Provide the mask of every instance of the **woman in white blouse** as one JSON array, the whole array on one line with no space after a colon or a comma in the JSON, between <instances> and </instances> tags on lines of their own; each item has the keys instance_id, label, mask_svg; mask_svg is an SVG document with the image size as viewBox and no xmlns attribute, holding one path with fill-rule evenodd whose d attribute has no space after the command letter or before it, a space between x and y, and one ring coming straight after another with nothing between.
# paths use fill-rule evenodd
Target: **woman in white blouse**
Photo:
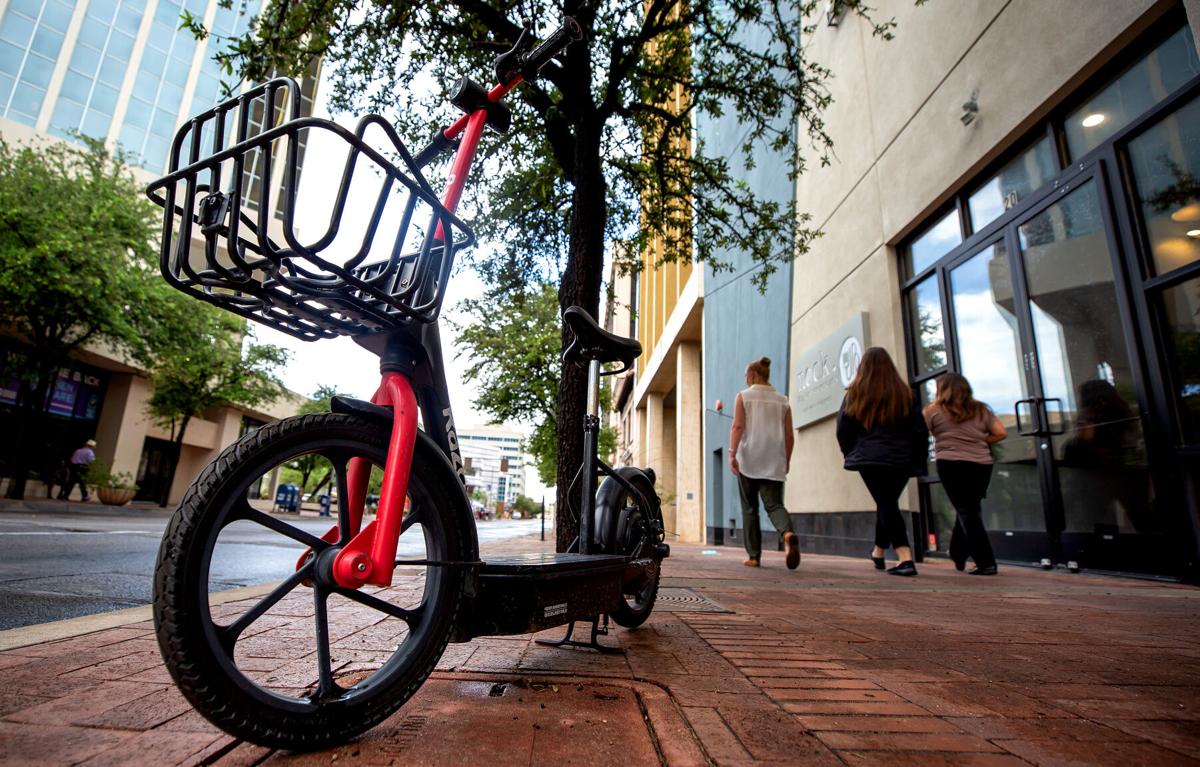
<instances>
[{"instance_id":1,"label":"woman in white blouse","mask_svg":"<svg viewBox=\"0 0 1200 767\"><path fill-rule=\"evenodd\" d=\"M744 543L748 556L745 566L759 567L761 557L761 538L758 504L760 496L769 517L784 541L787 568L795 569L800 561L799 539L793 528L792 520L782 502L783 485L794 445L791 410L787 398L769 384L771 360L765 356L747 365L745 377L748 387L737 394L735 402L734 417L730 435L730 468L738 478L743 516Z\"/></svg>"}]
</instances>

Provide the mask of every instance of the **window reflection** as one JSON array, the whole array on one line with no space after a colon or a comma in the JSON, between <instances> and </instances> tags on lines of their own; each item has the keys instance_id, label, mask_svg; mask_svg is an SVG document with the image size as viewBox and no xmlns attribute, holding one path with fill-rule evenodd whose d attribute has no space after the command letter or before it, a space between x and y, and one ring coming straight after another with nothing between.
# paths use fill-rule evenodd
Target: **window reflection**
<instances>
[{"instance_id":1,"label":"window reflection","mask_svg":"<svg viewBox=\"0 0 1200 767\"><path fill-rule=\"evenodd\" d=\"M1133 65L1067 118L1065 128L1070 157L1077 159L1098 146L1130 122L1164 99L1183 84L1200 73L1200 66L1190 28L1184 26L1144 58Z\"/></svg>"},{"instance_id":2,"label":"window reflection","mask_svg":"<svg viewBox=\"0 0 1200 767\"><path fill-rule=\"evenodd\" d=\"M1095 182L1089 182L1019 228L1020 243L1023 250L1042 391L1051 425L1064 433L1052 439L1063 504L1063 517L1050 525L1050 533L1075 532L1115 535L1120 532L1148 532L1157 528L1140 416L1130 362L1119 315L1111 260Z\"/></svg>"},{"instance_id":3,"label":"window reflection","mask_svg":"<svg viewBox=\"0 0 1200 767\"><path fill-rule=\"evenodd\" d=\"M960 371L970 382L976 399L990 405L1009 429L1015 429L1014 402L1027 397L1022 367L1022 357L1018 344L1018 327L1014 307L1014 299L1006 249L1002 241L981 252L951 272L951 291L957 334L961 342L959 346Z\"/></svg>"},{"instance_id":4,"label":"window reflection","mask_svg":"<svg viewBox=\"0 0 1200 767\"><path fill-rule=\"evenodd\" d=\"M1024 371L1007 249L1002 241L987 247L950 273L951 304L955 319L961 372L971 384L975 398L987 404L1009 431L1010 437L992 448L996 464L988 496L983 506L985 524L993 534L993 544L1000 553L1009 544L995 532L1009 530L1040 530L1044 524L1034 438L1018 436L1015 419L1016 402L1029 397Z\"/></svg>"},{"instance_id":5,"label":"window reflection","mask_svg":"<svg viewBox=\"0 0 1200 767\"><path fill-rule=\"evenodd\" d=\"M1129 157L1156 273L1162 274L1200 259L1200 97L1187 104L1129 143Z\"/></svg>"},{"instance_id":6,"label":"window reflection","mask_svg":"<svg viewBox=\"0 0 1200 767\"><path fill-rule=\"evenodd\" d=\"M957 211L952 211L916 237L905 252L905 263L908 277L914 277L962 242L961 231L959 224Z\"/></svg>"},{"instance_id":7,"label":"window reflection","mask_svg":"<svg viewBox=\"0 0 1200 767\"><path fill-rule=\"evenodd\" d=\"M915 343L915 374L920 375L940 368L946 365L946 356L939 288L936 273L917 285L908 295L908 308L910 331Z\"/></svg>"},{"instance_id":8,"label":"window reflection","mask_svg":"<svg viewBox=\"0 0 1200 767\"><path fill-rule=\"evenodd\" d=\"M1044 138L1012 161L970 195L968 202L972 228L977 233L1008 210L1018 204L1025 196L1046 184L1058 171L1050 139Z\"/></svg>"},{"instance_id":9,"label":"window reflection","mask_svg":"<svg viewBox=\"0 0 1200 767\"><path fill-rule=\"evenodd\" d=\"M1186 443L1200 442L1200 277L1163 291L1163 297L1175 396L1178 400L1182 432Z\"/></svg>"}]
</instances>

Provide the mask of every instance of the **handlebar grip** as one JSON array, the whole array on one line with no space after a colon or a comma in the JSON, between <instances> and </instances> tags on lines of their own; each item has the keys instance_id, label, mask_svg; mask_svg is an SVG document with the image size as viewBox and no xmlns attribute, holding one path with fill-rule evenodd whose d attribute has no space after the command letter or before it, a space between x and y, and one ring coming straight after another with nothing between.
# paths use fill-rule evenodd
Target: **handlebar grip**
<instances>
[{"instance_id":1,"label":"handlebar grip","mask_svg":"<svg viewBox=\"0 0 1200 767\"><path fill-rule=\"evenodd\" d=\"M583 38L583 28L573 16L565 16L561 27L549 36L536 48L524 57L522 64L522 74L526 80L531 80L536 78L544 66L553 58L567 48L570 44Z\"/></svg>"}]
</instances>

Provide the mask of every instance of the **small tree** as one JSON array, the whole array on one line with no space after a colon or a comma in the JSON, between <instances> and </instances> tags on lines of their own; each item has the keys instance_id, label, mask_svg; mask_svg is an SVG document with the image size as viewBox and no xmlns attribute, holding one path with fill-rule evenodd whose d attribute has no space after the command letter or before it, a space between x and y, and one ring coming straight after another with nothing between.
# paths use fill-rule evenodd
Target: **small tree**
<instances>
[{"instance_id":1,"label":"small tree","mask_svg":"<svg viewBox=\"0 0 1200 767\"><path fill-rule=\"evenodd\" d=\"M454 328L459 334L458 354L472 360L465 374L466 380L477 384L474 405L498 421L516 421L533 425L533 432L526 445L543 484L554 485L557 475L557 416L562 362L559 353L561 333L556 290L549 282L507 289L500 287L490 288L478 299L462 307L471 320ZM600 456L611 455L616 443L615 430L603 426L598 444ZM611 397L605 385L601 391L602 412L608 409Z\"/></svg>"},{"instance_id":2,"label":"small tree","mask_svg":"<svg viewBox=\"0 0 1200 767\"><path fill-rule=\"evenodd\" d=\"M9 355L7 367L19 377L20 388L14 433L4 439L11 451L12 480L7 494L11 498L23 498L29 471L29 439L45 431L40 425L45 417L46 394L58 371L75 351L91 343L102 343L140 355L148 313L143 310L158 301L163 291L155 264L155 207L149 202L120 157L109 156L100 142L89 141L84 148L57 143L42 147L14 147L0 139L0 323L10 326L27 346L25 351Z\"/></svg>"},{"instance_id":3,"label":"small tree","mask_svg":"<svg viewBox=\"0 0 1200 767\"><path fill-rule=\"evenodd\" d=\"M513 504L513 509L521 513L522 519L528 519L537 516L539 512L539 506L530 498L524 495L518 494Z\"/></svg>"},{"instance_id":4,"label":"small tree","mask_svg":"<svg viewBox=\"0 0 1200 767\"><path fill-rule=\"evenodd\" d=\"M151 375L154 391L147 408L158 424L170 430L173 448L160 505L166 506L180 456L184 437L191 419L214 407L226 405L254 407L282 396L286 392L275 372L288 359L288 351L277 347L246 342L246 323L235 316L201 303L180 297L164 313L150 341L156 353Z\"/></svg>"}]
</instances>

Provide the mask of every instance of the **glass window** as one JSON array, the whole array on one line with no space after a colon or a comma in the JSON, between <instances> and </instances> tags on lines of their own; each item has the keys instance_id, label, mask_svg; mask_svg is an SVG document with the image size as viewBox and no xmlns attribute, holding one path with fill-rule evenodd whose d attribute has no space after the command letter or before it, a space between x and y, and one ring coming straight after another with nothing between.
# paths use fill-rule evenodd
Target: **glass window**
<instances>
[{"instance_id":1,"label":"glass window","mask_svg":"<svg viewBox=\"0 0 1200 767\"><path fill-rule=\"evenodd\" d=\"M936 273L922 281L908 293L908 317L910 336L913 340L914 352L914 376L922 375L945 366L947 360L940 300L940 292Z\"/></svg>"},{"instance_id":2,"label":"glass window","mask_svg":"<svg viewBox=\"0 0 1200 767\"><path fill-rule=\"evenodd\" d=\"M99 78L102 82L107 83L119 89L123 81L127 66L127 62L121 59L110 55L105 57L104 62L99 71Z\"/></svg>"},{"instance_id":3,"label":"glass window","mask_svg":"<svg viewBox=\"0 0 1200 767\"><path fill-rule=\"evenodd\" d=\"M63 41L64 37L63 33L57 31L44 26L42 26L34 36L31 50L36 53L48 59L51 63L57 55Z\"/></svg>"},{"instance_id":4,"label":"glass window","mask_svg":"<svg viewBox=\"0 0 1200 767\"><path fill-rule=\"evenodd\" d=\"M14 77L19 73L20 67L24 57L24 50L14 45L0 41L0 71Z\"/></svg>"},{"instance_id":5,"label":"glass window","mask_svg":"<svg viewBox=\"0 0 1200 767\"><path fill-rule=\"evenodd\" d=\"M45 94L44 90L22 82L15 88L10 105L10 116L16 115L20 119L28 124L32 124L36 117Z\"/></svg>"},{"instance_id":6,"label":"glass window","mask_svg":"<svg viewBox=\"0 0 1200 767\"><path fill-rule=\"evenodd\" d=\"M970 381L976 399L989 405L1010 429L1014 428L1013 404L1027 396L1015 309L1013 287L1006 248L1002 240L986 248L950 272L950 303L952 307L957 335L960 372Z\"/></svg>"},{"instance_id":7,"label":"glass window","mask_svg":"<svg viewBox=\"0 0 1200 767\"><path fill-rule=\"evenodd\" d=\"M9 13L0 27L0 37L16 46L23 48L27 46L32 37L35 24L33 20L16 13Z\"/></svg>"},{"instance_id":8,"label":"glass window","mask_svg":"<svg viewBox=\"0 0 1200 767\"><path fill-rule=\"evenodd\" d=\"M968 203L973 231L980 231L1005 212L1019 203L1022 198L1041 187L1053 178L1057 171L1057 163L1054 157L1054 151L1049 138L1043 138L1031 148L1009 163L970 195Z\"/></svg>"},{"instance_id":9,"label":"glass window","mask_svg":"<svg viewBox=\"0 0 1200 767\"><path fill-rule=\"evenodd\" d=\"M1133 65L1067 118L1064 126L1070 155L1073 159L1077 159L1098 146L1130 122L1161 101L1190 79L1200 74L1200 61L1197 56L1190 28L1183 27L1145 57Z\"/></svg>"},{"instance_id":10,"label":"glass window","mask_svg":"<svg viewBox=\"0 0 1200 767\"><path fill-rule=\"evenodd\" d=\"M21 75L21 79L44 90L48 84L53 72L54 64L52 60L31 53L27 58Z\"/></svg>"},{"instance_id":11,"label":"glass window","mask_svg":"<svg viewBox=\"0 0 1200 767\"><path fill-rule=\"evenodd\" d=\"M59 9L55 7L49 15L50 21L41 21L46 3L55 3L59 0L14 0L9 5L0 27L0 72L13 80L6 97L0 104L0 114L28 125L34 124L41 109L44 98L63 39Z\"/></svg>"},{"instance_id":12,"label":"glass window","mask_svg":"<svg viewBox=\"0 0 1200 767\"><path fill-rule=\"evenodd\" d=\"M69 23L74 10L73 4L58 2L58 0L51 0L47 2L42 14L41 23L60 32L65 32Z\"/></svg>"},{"instance_id":13,"label":"glass window","mask_svg":"<svg viewBox=\"0 0 1200 767\"><path fill-rule=\"evenodd\" d=\"M77 44L72 55L71 64L72 69L77 70L79 73L88 74L95 72L99 65L101 54L100 50L83 44Z\"/></svg>"},{"instance_id":14,"label":"glass window","mask_svg":"<svg viewBox=\"0 0 1200 767\"><path fill-rule=\"evenodd\" d=\"M904 253L907 276L912 277L927 268L962 242L961 231L956 211L951 211L934 224L916 236Z\"/></svg>"},{"instance_id":15,"label":"glass window","mask_svg":"<svg viewBox=\"0 0 1200 767\"><path fill-rule=\"evenodd\" d=\"M87 102L91 86L91 82L90 78L84 76L73 70L68 70L60 90L60 98L69 99L82 104Z\"/></svg>"},{"instance_id":16,"label":"glass window","mask_svg":"<svg viewBox=\"0 0 1200 767\"><path fill-rule=\"evenodd\" d=\"M1193 444L1200 440L1200 278L1196 278L1166 290L1162 294L1174 388L1185 443Z\"/></svg>"},{"instance_id":17,"label":"glass window","mask_svg":"<svg viewBox=\"0 0 1200 767\"><path fill-rule=\"evenodd\" d=\"M1129 143L1129 156L1145 229L1149 240L1155 271L1162 274L1200 259L1200 98L1193 100Z\"/></svg>"}]
</instances>

